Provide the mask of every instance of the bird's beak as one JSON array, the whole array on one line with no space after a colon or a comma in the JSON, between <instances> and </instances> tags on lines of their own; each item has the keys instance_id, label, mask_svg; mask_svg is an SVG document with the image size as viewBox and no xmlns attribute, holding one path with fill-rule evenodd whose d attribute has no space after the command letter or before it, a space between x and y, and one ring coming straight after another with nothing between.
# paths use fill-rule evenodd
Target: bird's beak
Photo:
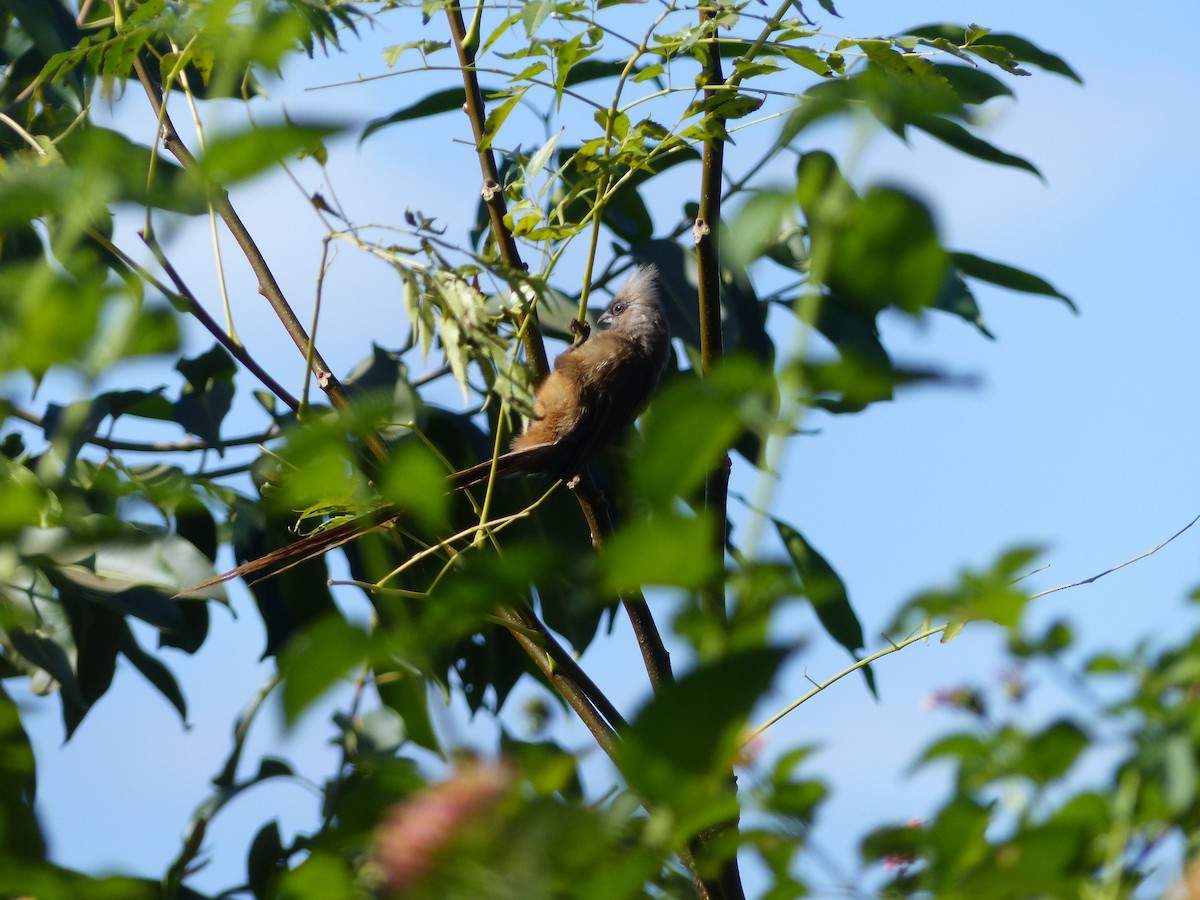
<instances>
[{"instance_id":1,"label":"bird's beak","mask_svg":"<svg viewBox=\"0 0 1200 900\"><path fill-rule=\"evenodd\" d=\"M613 320L611 313L607 311L598 318L597 323L602 326L607 327L611 325Z\"/></svg>"}]
</instances>

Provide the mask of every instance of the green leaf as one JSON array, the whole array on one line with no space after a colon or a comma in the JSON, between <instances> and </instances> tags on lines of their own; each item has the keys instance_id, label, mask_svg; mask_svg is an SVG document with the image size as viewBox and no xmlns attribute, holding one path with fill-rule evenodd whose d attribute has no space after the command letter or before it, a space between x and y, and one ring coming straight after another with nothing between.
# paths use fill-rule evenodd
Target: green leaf
<instances>
[{"instance_id":1,"label":"green leaf","mask_svg":"<svg viewBox=\"0 0 1200 900\"><path fill-rule=\"evenodd\" d=\"M972 134L960 124L938 116L922 116L913 119L912 124L947 145L960 152L993 164L1008 166L1025 170L1042 179L1040 171L1031 163L1023 158L1003 151L986 141Z\"/></svg>"},{"instance_id":2,"label":"green leaf","mask_svg":"<svg viewBox=\"0 0 1200 900\"><path fill-rule=\"evenodd\" d=\"M360 138L360 143L376 132L390 125L406 121L433 116L452 111L461 111L465 102L465 90L460 87L447 89L429 94L417 102L402 108L387 116L371 120L364 128ZM481 88L481 92L486 96L496 92L495 88Z\"/></svg>"},{"instance_id":3,"label":"green leaf","mask_svg":"<svg viewBox=\"0 0 1200 900\"><path fill-rule=\"evenodd\" d=\"M743 429L761 426L771 405L772 381L769 374L745 357L729 359L703 379L695 377L677 378L656 396L652 409L643 419L644 443L632 461L630 475L636 494L651 506L664 506L677 496L687 497L702 484L708 472L734 444ZM679 447L688 447L690 451L681 458Z\"/></svg>"},{"instance_id":4,"label":"green leaf","mask_svg":"<svg viewBox=\"0 0 1200 900\"><path fill-rule=\"evenodd\" d=\"M712 523L707 517L688 517L664 512L651 518L635 520L619 530L602 546L601 559L605 591L620 592L652 584L697 588L720 571L720 563L713 548Z\"/></svg>"},{"instance_id":5,"label":"green leaf","mask_svg":"<svg viewBox=\"0 0 1200 900\"><path fill-rule=\"evenodd\" d=\"M1030 72L1020 67L1015 57L1006 49L998 45L990 44L971 43L969 47L970 53L991 63L1014 75L1023 76L1030 76Z\"/></svg>"},{"instance_id":6,"label":"green leaf","mask_svg":"<svg viewBox=\"0 0 1200 900\"><path fill-rule=\"evenodd\" d=\"M764 694L787 655L785 649L760 647L736 653L692 670L673 683L665 683L633 719L618 750L617 763L633 788L644 798L666 804L680 812L696 811L726 778L738 748L741 730L756 701Z\"/></svg>"},{"instance_id":7,"label":"green leaf","mask_svg":"<svg viewBox=\"0 0 1200 900\"><path fill-rule=\"evenodd\" d=\"M529 90L528 86L506 93L506 99L489 111L483 126L483 136L479 143L479 151L482 152L490 148L501 127L515 107Z\"/></svg>"},{"instance_id":8,"label":"green leaf","mask_svg":"<svg viewBox=\"0 0 1200 900\"><path fill-rule=\"evenodd\" d=\"M279 669L283 678L282 703L285 721L293 726L305 711L354 668L362 665L367 659L369 638L362 630L335 614L326 617L292 638L279 655Z\"/></svg>"},{"instance_id":9,"label":"green leaf","mask_svg":"<svg viewBox=\"0 0 1200 900\"><path fill-rule=\"evenodd\" d=\"M825 631L856 659L864 646L862 626L850 602L847 589L838 574L823 556L813 548L799 531L781 520L773 519L774 524L801 581L804 591ZM873 673L867 665L861 670L872 694L877 696Z\"/></svg>"},{"instance_id":10,"label":"green leaf","mask_svg":"<svg viewBox=\"0 0 1200 900\"><path fill-rule=\"evenodd\" d=\"M209 139L206 151L199 161L201 172L210 183L217 185L228 185L247 179L306 151L310 151L324 139L341 131L343 127L330 123L297 124L289 122L275 125L258 125L239 132L216 135Z\"/></svg>"},{"instance_id":11,"label":"green leaf","mask_svg":"<svg viewBox=\"0 0 1200 900\"><path fill-rule=\"evenodd\" d=\"M859 202L852 202L833 230L822 228L819 221L810 223L813 229L813 255L828 253L827 285L864 312L873 313L891 305L913 315L934 303L944 282L950 259L939 240L931 214L926 206L908 193L890 187L872 187Z\"/></svg>"},{"instance_id":12,"label":"green leaf","mask_svg":"<svg viewBox=\"0 0 1200 900\"><path fill-rule=\"evenodd\" d=\"M555 0L528 0L521 8L521 18L527 38L532 38L542 24L555 8Z\"/></svg>"},{"instance_id":13,"label":"green leaf","mask_svg":"<svg viewBox=\"0 0 1200 900\"><path fill-rule=\"evenodd\" d=\"M1001 47L1010 53L1017 60L1035 65L1047 71L1064 76L1082 85L1083 80L1062 57L1041 49L1025 38L1013 34L992 32L989 36L989 43Z\"/></svg>"},{"instance_id":14,"label":"green leaf","mask_svg":"<svg viewBox=\"0 0 1200 900\"><path fill-rule=\"evenodd\" d=\"M952 255L953 262L965 276L986 282L1015 291L1050 296L1062 300L1074 313L1079 311L1070 298L1056 289L1050 283L1036 275L1009 265L981 257L971 253L955 252Z\"/></svg>"}]
</instances>

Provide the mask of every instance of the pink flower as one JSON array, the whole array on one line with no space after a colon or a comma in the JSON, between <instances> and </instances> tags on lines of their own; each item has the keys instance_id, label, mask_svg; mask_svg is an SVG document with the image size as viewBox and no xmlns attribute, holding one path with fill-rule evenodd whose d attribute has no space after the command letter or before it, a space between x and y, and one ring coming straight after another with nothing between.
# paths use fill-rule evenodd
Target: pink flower
<instances>
[{"instance_id":1,"label":"pink flower","mask_svg":"<svg viewBox=\"0 0 1200 900\"><path fill-rule=\"evenodd\" d=\"M503 797L514 780L513 772L503 764L471 762L463 766L446 781L428 787L395 806L376 832L375 859L381 870L386 891L393 893L404 890L428 874L441 850L471 821L483 815Z\"/></svg>"}]
</instances>

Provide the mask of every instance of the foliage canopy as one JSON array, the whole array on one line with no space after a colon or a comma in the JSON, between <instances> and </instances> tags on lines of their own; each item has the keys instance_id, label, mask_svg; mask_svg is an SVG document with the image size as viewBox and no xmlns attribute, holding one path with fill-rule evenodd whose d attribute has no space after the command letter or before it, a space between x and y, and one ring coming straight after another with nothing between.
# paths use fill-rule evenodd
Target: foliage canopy
<instances>
[{"instance_id":1,"label":"foliage canopy","mask_svg":"<svg viewBox=\"0 0 1200 900\"><path fill-rule=\"evenodd\" d=\"M983 138L978 112L1033 71L1079 80L1066 61L1023 38L974 25L926 24L891 37L836 38L834 5L713 3L698 6L537 0L515 6L323 0L13 0L0 14L0 409L6 424L0 467L0 673L57 699L68 738L109 689L122 657L187 719L187 701L167 663L172 652L195 653L208 639L212 607L232 602L220 583L201 588L231 556L240 564L352 522L370 532L344 547L353 581L334 592L323 555L249 584L278 671L236 723L234 747L161 882L87 875L49 864L34 806L34 763L16 705L0 692L0 893L40 897L192 897L208 823L236 796L270 779L300 777L283 761L242 761L246 731L273 691L293 722L338 683L354 679L354 706L335 722L342 763L323 786L320 827L288 841L270 820L247 849L246 878L228 893L259 898L406 896L741 896L738 852L770 872L769 897L803 894L805 837L827 791L798 746L768 763L747 756L749 716L794 648L772 643L770 624L783 608L804 602L874 691L874 660L981 619L1006 628L1015 657L1057 661L1072 640L1065 624L1033 636L1021 626L1026 597L1017 583L1037 554L1022 547L899 610L888 649L871 656L843 581L801 527L729 495L729 465L766 479L811 409L854 415L940 373L896 365L877 326L882 315L949 316L990 339L972 284L984 283L1072 303L1039 275L944 244L929 206L894 184L857 184L818 142L827 127L868 119L902 138L918 131L979 162L1039 174L1034 163ZM1108 793L1069 787L1094 733L1067 717L1030 729L1011 716L987 717L979 695L946 698L976 717L972 727L933 742L919 763L951 762L954 788L931 820L877 830L862 839L862 860L881 890L902 896L1122 896L1135 888L1164 838L1197 832L1193 646L1089 660L1082 675L1121 683L1102 716L1123 738ZM438 116L458 116L480 198L469 235L449 232L446 211L409 209L386 225L362 225L334 194L305 189L324 231L317 299L335 247L366 254L391 266L410 337L398 348L363 341L365 360L343 378L331 371L236 209L241 187L297 157L334 171L342 141L416 140ZM531 479L448 496L445 475L503 450L548 366L544 339L570 340L569 323L636 264L658 265L678 350L669 378L637 431L572 492ZM267 372L263 342L215 319L171 261L170 225L203 216L230 234L300 354L304 375L282 384ZM612 761L613 791L599 798L583 790L579 757L547 732L529 741L505 733L495 761L457 762L428 709L436 693L459 695L475 715L497 716L523 675L577 714ZM292 120L267 95L314 55L353 52L358 34L377 25L413 37L388 49L381 65L405 85L405 102L364 122ZM621 604L634 624L652 688L640 710L617 710L575 661ZM675 596L669 641L695 663L675 674L652 611ZM117 128L105 106L149 108L154 129ZM211 350L182 357L181 328L194 320L214 338ZM131 387L123 372L162 370L173 359L176 386ZM360 591L372 609L366 621L345 616L340 590ZM435 402L435 386L457 381L463 403ZM36 412L18 400L27 384L50 396ZM1002 787L1024 790L1017 810L996 803ZM230 418L256 423L246 436L229 435ZM763 550L766 526L786 553ZM244 107L240 126L221 112Z\"/></svg>"}]
</instances>

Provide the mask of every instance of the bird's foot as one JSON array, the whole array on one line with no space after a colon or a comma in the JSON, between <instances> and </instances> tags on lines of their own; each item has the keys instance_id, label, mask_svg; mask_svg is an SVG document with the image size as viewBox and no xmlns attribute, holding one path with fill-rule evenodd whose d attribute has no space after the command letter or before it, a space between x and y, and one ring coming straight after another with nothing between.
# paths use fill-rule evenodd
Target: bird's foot
<instances>
[{"instance_id":1,"label":"bird's foot","mask_svg":"<svg viewBox=\"0 0 1200 900\"><path fill-rule=\"evenodd\" d=\"M569 325L570 332L578 338L572 345L572 349L581 345L588 340L591 332L591 327L587 322L572 318Z\"/></svg>"}]
</instances>

